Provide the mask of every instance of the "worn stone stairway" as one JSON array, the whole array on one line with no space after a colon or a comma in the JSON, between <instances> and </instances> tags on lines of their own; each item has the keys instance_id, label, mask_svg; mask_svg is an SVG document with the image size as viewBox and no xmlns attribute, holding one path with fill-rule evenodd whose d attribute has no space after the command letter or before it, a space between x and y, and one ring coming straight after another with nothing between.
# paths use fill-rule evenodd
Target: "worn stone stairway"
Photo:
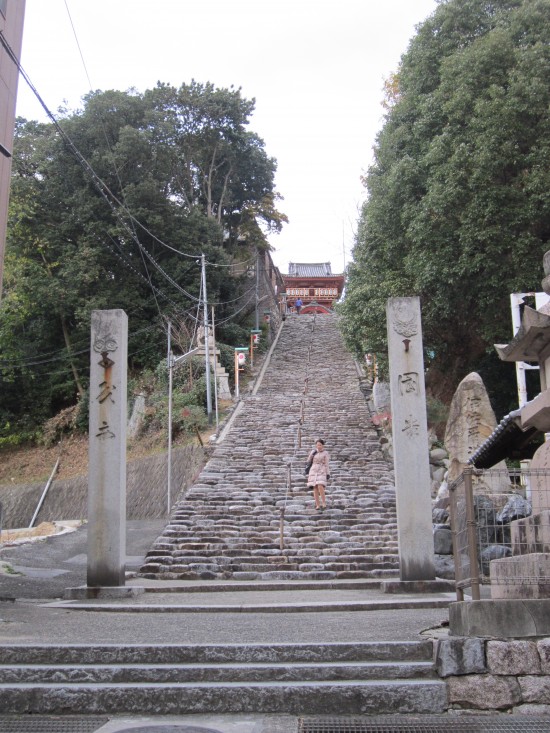
<instances>
[{"instance_id":1,"label":"worn stone stairway","mask_svg":"<svg viewBox=\"0 0 550 733\"><path fill-rule=\"evenodd\" d=\"M431 641L316 645L150 645L3 646L0 664L0 700L2 714L134 714L251 713L281 713L298 715L400 713L437 713L446 710L445 682L436 678L433 670Z\"/></svg>"},{"instance_id":2,"label":"worn stone stairway","mask_svg":"<svg viewBox=\"0 0 550 733\"><path fill-rule=\"evenodd\" d=\"M89 600L75 613L105 613L106 624L132 624L132 614L148 615L152 635L138 634L144 623L136 624L136 644L3 644L0 662L0 709L4 715L122 714L183 715L206 713L279 713L287 715L369 715L394 713L435 714L448 710L446 683L437 677L433 661L433 643L431 639L400 641L337 641L336 625L326 628L322 617L331 593L339 597L330 615L352 613L341 592L347 587L366 591L380 578L398 574L395 498L391 466L384 460L352 357L344 350L335 317L294 316L285 323L262 380L245 399L226 438L218 446L193 487L175 504L169 523L148 554L140 575L153 579L144 583L160 601L127 607L127 601ZM272 643L274 622L266 624L259 643L192 644L185 628L193 601L172 601L178 591L197 591L209 587L219 596L227 591L259 589L270 594L268 611L308 615L311 626L319 629L317 643ZM332 460L327 512L316 512L302 472L307 454L317 437L324 437ZM229 614L233 624L254 628L265 621L266 608L220 608L213 605L205 612L199 609L206 626ZM283 598L293 586L311 594L326 592L321 610L313 603L293 603ZM55 608L71 614L71 604L59 603ZM163 582L177 579L202 582Z\"/></svg>"},{"instance_id":3,"label":"worn stone stairway","mask_svg":"<svg viewBox=\"0 0 550 733\"><path fill-rule=\"evenodd\" d=\"M398 567L395 502L392 468L380 451L379 438L360 388L354 359L344 348L336 316L293 316L285 322L259 388L245 398L245 404L224 441L216 447L212 457L193 486L175 505L169 523L146 557L140 575L160 579L315 580L383 577L396 574ZM306 457L318 437L324 438L331 458L331 479L328 489L328 510L316 513L303 473Z\"/></svg>"}]
</instances>

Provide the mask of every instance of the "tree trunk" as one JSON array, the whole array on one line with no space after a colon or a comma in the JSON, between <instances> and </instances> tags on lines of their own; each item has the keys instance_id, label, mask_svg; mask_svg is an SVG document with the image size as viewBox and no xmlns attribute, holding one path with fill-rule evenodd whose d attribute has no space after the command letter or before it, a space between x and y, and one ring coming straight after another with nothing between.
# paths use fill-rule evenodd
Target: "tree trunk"
<instances>
[{"instance_id":1,"label":"tree trunk","mask_svg":"<svg viewBox=\"0 0 550 733\"><path fill-rule=\"evenodd\" d=\"M84 395L84 390L81 383L77 369L72 357L72 351L68 329L66 323L64 316L60 312L60 317L64 339L69 356L71 368L79 396L82 399Z\"/></svg>"}]
</instances>

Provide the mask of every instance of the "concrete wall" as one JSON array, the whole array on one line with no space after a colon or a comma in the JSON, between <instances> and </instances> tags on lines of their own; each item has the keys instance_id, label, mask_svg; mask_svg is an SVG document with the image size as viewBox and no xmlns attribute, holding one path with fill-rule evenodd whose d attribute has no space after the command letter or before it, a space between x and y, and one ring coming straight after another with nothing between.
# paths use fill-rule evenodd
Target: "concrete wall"
<instances>
[{"instance_id":1,"label":"concrete wall","mask_svg":"<svg viewBox=\"0 0 550 733\"><path fill-rule=\"evenodd\" d=\"M161 518L166 516L166 454L160 454L127 463L127 518L132 520ZM86 475L68 480L54 481L35 522L86 519L87 510L88 479ZM45 486L44 482L25 485L9 486L0 486L0 501L3 507L3 529L28 527ZM191 485L207 460L205 450L196 444L173 450L172 484L173 502L177 500L183 491Z\"/></svg>"}]
</instances>

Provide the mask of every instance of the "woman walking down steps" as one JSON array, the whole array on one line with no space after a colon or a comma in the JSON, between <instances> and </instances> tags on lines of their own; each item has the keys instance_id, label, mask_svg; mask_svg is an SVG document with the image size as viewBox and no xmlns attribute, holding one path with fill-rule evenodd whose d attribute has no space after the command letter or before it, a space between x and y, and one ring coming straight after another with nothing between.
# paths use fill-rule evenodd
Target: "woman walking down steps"
<instances>
[{"instance_id":1,"label":"woman walking down steps","mask_svg":"<svg viewBox=\"0 0 550 733\"><path fill-rule=\"evenodd\" d=\"M330 477L329 468L329 455L325 448L325 441L319 438L316 442L316 448L312 450L308 458L308 462L311 461L311 467L309 471L307 481L308 487L313 488L315 507L317 511L326 509L326 495L325 491L327 482Z\"/></svg>"},{"instance_id":2,"label":"woman walking down steps","mask_svg":"<svg viewBox=\"0 0 550 733\"><path fill-rule=\"evenodd\" d=\"M367 403L359 387L358 372L352 355L345 350L336 315L303 315L285 321L258 390L246 396L230 430L214 448L209 461L195 481L176 501L164 532L157 538L140 570L140 576L170 580L233 580L237 581L344 580L395 576L399 567L393 467L381 451L380 440ZM315 510L314 498L302 471L312 444L297 445L298 426L304 435L325 440L330 458L330 511ZM289 462L294 478L287 501L285 497ZM281 509L284 505L284 545L281 549Z\"/></svg>"}]
</instances>

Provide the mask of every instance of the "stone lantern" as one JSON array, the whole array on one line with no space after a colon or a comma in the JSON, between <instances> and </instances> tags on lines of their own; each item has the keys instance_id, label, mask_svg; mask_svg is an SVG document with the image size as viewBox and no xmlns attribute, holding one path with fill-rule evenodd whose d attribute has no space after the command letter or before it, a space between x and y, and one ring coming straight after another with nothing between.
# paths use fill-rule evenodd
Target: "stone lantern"
<instances>
[{"instance_id":1,"label":"stone lantern","mask_svg":"<svg viewBox=\"0 0 550 733\"><path fill-rule=\"evenodd\" d=\"M511 522L512 557L491 561L490 567L493 598L550 598L550 587L548 583L550 576L550 441L546 441L536 451L531 462L530 475L532 510L531 516ZM522 430L535 429L544 433L550 432L550 305L546 304L538 310L525 306L519 330L508 345L495 345L499 357L505 361L515 362L519 361L536 362L540 368L541 393L522 408L520 414ZM546 252L543 260L545 276L541 287L550 295L550 252ZM539 578L540 582L532 582L527 585L523 581L526 577Z\"/></svg>"}]
</instances>

